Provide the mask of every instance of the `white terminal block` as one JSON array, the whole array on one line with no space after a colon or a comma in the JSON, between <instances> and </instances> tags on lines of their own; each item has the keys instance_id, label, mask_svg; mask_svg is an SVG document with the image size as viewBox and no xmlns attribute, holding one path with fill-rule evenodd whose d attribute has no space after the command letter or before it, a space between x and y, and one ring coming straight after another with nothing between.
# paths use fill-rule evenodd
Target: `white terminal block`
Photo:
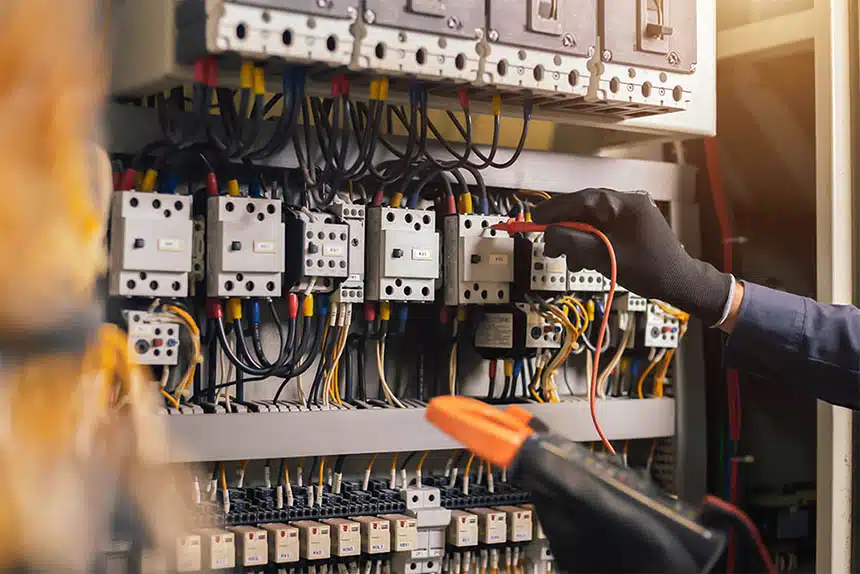
<instances>
[{"instance_id":1,"label":"white terminal block","mask_svg":"<svg viewBox=\"0 0 860 574\"><path fill-rule=\"evenodd\" d=\"M530 511L531 513L533 528L533 538L536 540L545 540L546 536L541 525L536 511L534 505L530 504L526 504L521 506L522 510Z\"/></svg>"},{"instance_id":2,"label":"white terminal block","mask_svg":"<svg viewBox=\"0 0 860 574\"><path fill-rule=\"evenodd\" d=\"M214 570L234 568L236 560L236 550L234 533L230 531L214 528L200 530L200 534L202 543L203 570Z\"/></svg>"},{"instance_id":3,"label":"white terminal block","mask_svg":"<svg viewBox=\"0 0 860 574\"><path fill-rule=\"evenodd\" d=\"M568 286L570 291L582 293L595 292L604 292L609 290L610 284L609 280L598 271L584 269L576 272L569 272L568 279Z\"/></svg>"},{"instance_id":4,"label":"white terminal block","mask_svg":"<svg viewBox=\"0 0 860 574\"><path fill-rule=\"evenodd\" d=\"M287 282L291 289L298 291L305 291L312 280L314 284L314 292L332 292L337 282L347 279L349 275L350 237L350 229L347 224L337 222L332 214L299 212L287 222Z\"/></svg>"},{"instance_id":5,"label":"white terminal block","mask_svg":"<svg viewBox=\"0 0 860 574\"><path fill-rule=\"evenodd\" d=\"M362 542L361 525L357 522L350 520L339 518L321 520L330 527L331 549L331 555L338 557L348 557L360 555Z\"/></svg>"},{"instance_id":6,"label":"white terminal block","mask_svg":"<svg viewBox=\"0 0 860 574\"><path fill-rule=\"evenodd\" d=\"M268 523L259 525L259 527L267 531L268 535L269 563L274 564L281 564L297 562L300 558L300 552L299 529L290 525L279 523Z\"/></svg>"},{"instance_id":7,"label":"white terminal block","mask_svg":"<svg viewBox=\"0 0 860 574\"><path fill-rule=\"evenodd\" d=\"M434 211L383 207L372 207L367 210L367 260L366 299L373 301L433 302L435 298L435 281L439 276L439 235L435 229L435 215Z\"/></svg>"},{"instance_id":8,"label":"white terminal block","mask_svg":"<svg viewBox=\"0 0 860 574\"><path fill-rule=\"evenodd\" d=\"M504 544L507 540L507 513L502 510L481 507L477 508L470 508L469 511L478 517L478 529L479 543L492 545L495 544Z\"/></svg>"},{"instance_id":9,"label":"white terminal block","mask_svg":"<svg viewBox=\"0 0 860 574\"><path fill-rule=\"evenodd\" d=\"M268 535L267 531L259 528L248 526L235 526L229 528L236 535L236 548L237 564L244 567L265 565L268 561Z\"/></svg>"},{"instance_id":10,"label":"white terminal block","mask_svg":"<svg viewBox=\"0 0 860 574\"><path fill-rule=\"evenodd\" d=\"M508 217L483 215L458 215L446 217L444 221L444 289L446 305L470 305L500 304L509 302L511 285L514 279L514 239L505 233L490 229L492 225L506 222Z\"/></svg>"},{"instance_id":11,"label":"white terminal block","mask_svg":"<svg viewBox=\"0 0 860 574\"><path fill-rule=\"evenodd\" d=\"M315 521L305 520L293 522L292 525L298 528L300 533L300 544L301 558L307 560L328 560L331 556L331 539L329 526Z\"/></svg>"},{"instance_id":12,"label":"white terminal block","mask_svg":"<svg viewBox=\"0 0 860 574\"><path fill-rule=\"evenodd\" d=\"M351 517L351 519L361 524L361 548L363 553L368 554L385 554L391 552L391 535L390 524L387 519L369 516Z\"/></svg>"},{"instance_id":13,"label":"white terminal block","mask_svg":"<svg viewBox=\"0 0 860 574\"><path fill-rule=\"evenodd\" d=\"M550 322L528 304L516 304L520 309L526 313L526 348L533 349L549 349L560 348L562 339L563 329L561 325L557 323Z\"/></svg>"},{"instance_id":14,"label":"white terminal block","mask_svg":"<svg viewBox=\"0 0 860 574\"><path fill-rule=\"evenodd\" d=\"M418 536L417 519L409 516L398 514L386 514L379 517L389 521L391 536L391 552L410 552L416 549Z\"/></svg>"},{"instance_id":15,"label":"white terminal block","mask_svg":"<svg viewBox=\"0 0 860 574\"><path fill-rule=\"evenodd\" d=\"M552 258L545 255L545 245L542 232L538 241L532 242L531 271L529 286L531 291L558 292L569 292L569 275L574 275L569 273L567 266L567 257L564 255Z\"/></svg>"},{"instance_id":16,"label":"white terminal block","mask_svg":"<svg viewBox=\"0 0 860 574\"><path fill-rule=\"evenodd\" d=\"M186 535L178 537L176 542L173 568L177 572L196 572L201 570L202 559L201 546L201 537L198 535Z\"/></svg>"},{"instance_id":17,"label":"white terminal block","mask_svg":"<svg viewBox=\"0 0 860 574\"><path fill-rule=\"evenodd\" d=\"M533 537L533 523L532 510L526 508L514 506L501 506L496 509L507 514L507 525L508 529L507 538L508 542L514 543L531 541Z\"/></svg>"},{"instance_id":18,"label":"white terminal block","mask_svg":"<svg viewBox=\"0 0 860 574\"><path fill-rule=\"evenodd\" d=\"M399 574L404 573L411 574L415 573L422 574L437 574L441 571L442 561L442 557L428 557L422 558L410 557L408 553L396 553L392 560L392 572Z\"/></svg>"},{"instance_id":19,"label":"white terminal block","mask_svg":"<svg viewBox=\"0 0 860 574\"><path fill-rule=\"evenodd\" d=\"M180 327L179 323L166 320L166 315L141 311L122 310L122 314L128 326L128 352L133 361L139 364L154 365L176 365L178 361L180 338Z\"/></svg>"},{"instance_id":20,"label":"white terminal block","mask_svg":"<svg viewBox=\"0 0 860 574\"><path fill-rule=\"evenodd\" d=\"M619 287L616 292L615 300L613 303L613 307L621 311L634 312L646 312L648 307L648 301L644 298L629 292L625 289Z\"/></svg>"},{"instance_id":21,"label":"white terminal block","mask_svg":"<svg viewBox=\"0 0 860 574\"><path fill-rule=\"evenodd\" d=\"M342 220L349 227L348 262L348 276L338 287L331 300L337 303L362 303L364 299L365 278L366 216L365 206L354 204L335 204L332 208L332 212Z\"/></svg>"},{"instance_id":22,"label":"white terminal block","mask_svg":"<svg viewBox=\"0 0 860 574\"><path fill-rule=\"evenodd\" d=\"M109 295L114 296L162 297L186 297L190 288L188 276L192 268L192 244L191 197L150 192L121 191L114 193L111 210L109 280Z\"/></svg>"},{"instance_id":23,"label":"white terminal block","mask_svg":"<svg viewBox=\"0 0 860 574\"><path fill-rule=\"evenodd\" d=\"M435 508L440 507L441 501L441 494L439 488L424 486L418 487L409 487L400 491L400 498L405 501L407 510L414 510L428 508Z\"/></svg>"},{"instance_id":24,"label":"white terminal block","mask_svg":"<svg viewBox=\"0 0 860 574\"><path fill-rule=\"evenodd\" d=\"M448 527L447 536L448 544L460 548L477 546L479 542L479 535L478 516L469 512L458 510L453 510L451 516L451 521Z\"/></svg>"},{"instance_id":25,"label":"white terminal block","mask_svg":"<svg viewBox=\"0 0 860 574\"><path fill-rule=\"evenodd\" d=\"M228 196L208 197L207 212L207 292L209 297L269 297L281 295L282 277L285 266L285 254L284 250L285 230L281 210L282 201L277 200Z\"/></svg>"},{"instance_id":26,"label":"white terminal block","mask_svg":"<svg viewBox=\"0 0 860 574\"><path fill-rule=\"evenodd\" d=\"M680 320L665 312L652 302L648 302L646 310L645 319L644 346L656 348L677 348L679 343L680 325Z\"/></svg>"}]
</instances>

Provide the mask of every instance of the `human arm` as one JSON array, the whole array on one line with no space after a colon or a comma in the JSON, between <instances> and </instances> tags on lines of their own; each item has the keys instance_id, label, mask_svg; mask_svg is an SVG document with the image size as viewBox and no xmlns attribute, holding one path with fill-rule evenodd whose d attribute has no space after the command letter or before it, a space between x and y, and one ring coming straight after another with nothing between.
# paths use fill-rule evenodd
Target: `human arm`
<instances>
[{"instance_id":1,"label":"human arm","mask_svg":"<svg viewBox=\"0 0 860 574\"><path fill-rule=\"evenodd\" d=\"M690 256L676 239L661 212L644 192L623 192L590 189L556 198L541 204L534 211L535 220L541 223L580 221L594 225L606 233L616 251L619 283L643 297L659 299L698 316L708 326L717 326L728 333L726 360L737 367L807 389L819 398L838 405L860 408L860 310L853 307L820 304L810 299L777 291L747 282L734 282L733 278ZM546 253L550 256L566 254L570 270L588 268L609 273L605 247L588 234L562 228L550 228L546 234Z\"/></svg>"}]
</instances>

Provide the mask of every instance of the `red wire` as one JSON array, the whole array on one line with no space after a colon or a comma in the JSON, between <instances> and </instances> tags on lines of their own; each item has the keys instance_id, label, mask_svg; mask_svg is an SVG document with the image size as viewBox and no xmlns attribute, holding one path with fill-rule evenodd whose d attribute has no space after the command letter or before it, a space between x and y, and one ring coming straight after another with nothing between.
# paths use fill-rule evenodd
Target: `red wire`
<instances>
[{"instance_id":1,"label":"red wire","mask_svg":"<svg viewBox=\"0 0 860 574\"><path fill-rule=\"evenodd\" d=\"M704 498L704 505L712 507L724 512L732 515L742 523L749 533L754 542L760 557L764 564L768 574L777 574L768 550L761 537L758 529L755 524L749 516L737 507L714 496L709 495Z\"/></svg>"},{"instance_id":2,"label":"red wire","mask_svg":"<svg viewBox=\"0 0 860 574\"><path fill-rule=\"evenodd\" d=\"M610 312L617 284L617 264L614 249L608 237L602 232L591 225L575 222L564 222L557 225L593 234L599 238L605 245L610 261L611 272L610 277L610 286L600 326L594 358L589 396L589 402L591 417L595 428L603 444L611 455L615 455L616 451L607 438L598 420L596 406L596 393L599 370L599 364L603 343L607 329Z\"/></svg>"}]
</instances>

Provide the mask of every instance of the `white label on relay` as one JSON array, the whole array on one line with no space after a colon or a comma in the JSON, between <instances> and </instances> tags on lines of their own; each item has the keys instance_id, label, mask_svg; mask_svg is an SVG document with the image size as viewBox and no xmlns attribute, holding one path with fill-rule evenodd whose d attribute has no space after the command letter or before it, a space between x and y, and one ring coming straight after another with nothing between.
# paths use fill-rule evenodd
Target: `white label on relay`
<instances>
[{"instance_id":1,"label":"white label on relay","mask_svg":"<svg viewBox=\"0 0 860 574\"><path fill-rule=\"evenodd\" d=\"M509 349L513 347L513 326L514 318L512 313L486 313L476 330L475 339L475 346L483 348L490 348Z\"/></svg>"}]
</instances>

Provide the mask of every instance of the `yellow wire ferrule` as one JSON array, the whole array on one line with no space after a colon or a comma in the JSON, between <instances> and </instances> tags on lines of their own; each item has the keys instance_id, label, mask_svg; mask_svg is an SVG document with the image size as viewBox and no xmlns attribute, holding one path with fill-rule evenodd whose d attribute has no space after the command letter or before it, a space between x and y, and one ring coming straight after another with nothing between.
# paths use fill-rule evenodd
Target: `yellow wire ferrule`
<instances>
[{"instance_id":1,"label":"yellow wire ferrule","mask_svg":"<svg viewBox=\"0 0 860 574\"><path fill-rule=\"evenodd\" d=\"M226 186L227 194L230 196L237 197L241 195L238 180L234 179L227 180Z\"/></svg>"},{"instance_id":2,"label":"yellow wire ferrule","mask_svg":"<svg viewBox=\"0 0 860 574\"><path fill-rule=\"evenodd\" d=\"M386 301L380 302L379 316L382 321L389 321L391 314L391 306L390 302Z\"/></svg>"},{"instance_id":3,"label":"yellow wire ferrule","mask_svg":"<svg viewBox=\"0 0 860 574\"><path fill-rule=\"evenodd\" d=\"M393 196L391 203L392 207L399 207L403 200L403 194L399 192L396 192Z\"/></svg>"},{"instance_id":4,"label":"yellow wire ferrule","mask_svg":"<svg viewBox=\"0 0 860 574\"><path fill-rule=\"evenodd\" d=\"M379 94L380 90L379 85L379 80L371 80L369 90L369 98L372 100L379 100Z\"/></svg>"},{"instance_id":5,"label":"yellow wire ferrule","mask_svg":"<svg viewBox=\"0 0 860 574\"><path fill-rule=\"evenodd\" d=\"M240 69L240 87L244 89L252 89L254 86L254 71L255 67L253 62L243 62Z\"/></svg>"},{"instance_id":6,"label":"yellow wire ferrule","mask_svg":"<svg viewBox=\"0 0 860 574\"><path fill-rule=\"evenodd\" d=\"M262 67L255 67L253 71L253 90L255 95L265 95L266 91L265 72Z\"/></svg>"},{"instance_id":7,"label":"yellow wire ferrule","mask_svg":"<svg viewBox=\"0 0 860 574\"><path fill-rule=\"evenodd\" d=\"M378 99L385 102L388 98L389 81L388 78L379 78L379 88Z\"/></svg>"},{"instance_id":8,"label":"yellow wire ferrule","mask_svg":"<svg viewBox=\"0 0 860 574\"><path fill-rule=\"evenodd\" d=\"M464 306L459 306L457 312L457 317L458 321L462 322L466 320L466 307Z\"/></svg>"},{"instance_id":9,"label":"yellow wire ferrule","mask_svg":"<svg viewBox=\"0 0 860 574\"><path fill-rule=\"evenodd\" d=\"M469 214L473 213L473 206L472 197L471 193L465 193L460 197L462 197L463 207L464 213Z\"/></svg>"},{"instance_id":10,"label":"yellow wire ferrule","mask_svg":"<svg viewBox=\"0 0 860 574\"><path fill-rule=\"evenodd\" d=\"M302 304L302 313L303 317L312 317L314 314L314 299L312 294L308 294L305 298Z\"/></svg>"},{"instance_id":11,"label":"yellow wire ferrule","mask_svg":"<svg viewBox=\"0 0 860 574\"><path fill-rule=\"evenodd\" d=\"M504 360L504 376L507 377L512 377L513 373L513 361L509 359L505 359L507 360Z\"/></svg>"},{"instance_id":12,"label":"yellow wire ferrule","mask_svg":"<svg viewBox=\"0 0 860 574\"><path fill-rule=\"evenodd\" d=\"M501 116L501 97L498 95L492 97L492 112L494 116Z\"/></svg>"},{"instance_id":13,"label":"yellow wire ferrule","mask_svg":"<svg viewBox=\"0 0 860 574\"><path fill-rule=\"evenodd\" d=\"M242 307L242 303L241 299L237 298L230 298L227 303L226 309L227 313L227 319L230 321L238 320L242 319L243 315Z\"/></svg>"},{"instance_id":14,"label":"yellow wire ferrule","mask_svg":"<svg viewBox=\"0 0 860 574\"><path fill-rule=\"evenodd\" d=\"M158 171L154 169L148 169L145 174L141 183L140 190L146 192L150 192L154 191L157 180L158 175Z\"/></svg>"},{"instance_id":15,"label":"yellow wire ferrule","mask_svg":"<svg viewBox=\"0 0 860 574\"><path fill-rule=\"evenodd\" d=\"M586 303L586 309L589 322L594 321L595 311L595 304L593 300L588 300Z\"/></svg>"}]
</instances>

